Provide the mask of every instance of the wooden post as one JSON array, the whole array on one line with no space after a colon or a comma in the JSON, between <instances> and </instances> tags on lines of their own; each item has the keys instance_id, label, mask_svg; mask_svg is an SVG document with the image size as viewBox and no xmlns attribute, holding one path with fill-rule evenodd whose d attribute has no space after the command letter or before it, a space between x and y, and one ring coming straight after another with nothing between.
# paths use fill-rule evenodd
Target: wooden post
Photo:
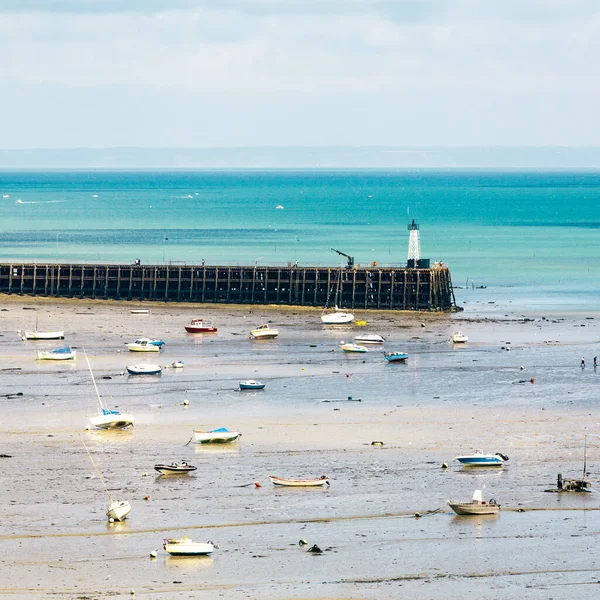
<instances>
[{"instance_id":1,"label":"wooden post","mask_svg":"<svg viewBox=\"0 0 600 600\"><path fill-rule=\"evenodd\" d=\"M182 267L180 265L178 268L178 285L177 292L178 290L177 299L179 302L181 299L181 271Z\"/></svg>"},{"instance_id":2,"label":"wooden post","mask_svg":"<svg viewBox=\"0 0 600 600\"><path fill-rule=\"evenodd\" d=\"M68 295L71 296L73 295L72 290L72 280L73 270L73 266L71 263L69 266L69 280L68 291Z\"/></svg>"},{"instance_id":3,"label":"wooden post","mask_svg":"<svg viewBox=\"0 0 600 600\"><path fill-rule=\"evenodd\" d=\"M191 269L190 279L189 296L189 297L190 302L193 298L193 292L194 278L195 270L193 266Z\"/></svg>"},{"instance_id":4,"label":"wooden post","mask_svg":"<svg viewBox=\"0 0 600 600\"><path fill-rule=\"evenodd\" d=\"M231 267L228 267L227 276L227 291L226 298L228 303L230 302L231 296Z\"/></svg>"},{"instance_id":5,"label":"wooden post","mask_svg":"<svg viewBox=\"0 0 600 600\"><path fill-rule=\"evenodd\" d=\"M117 271L117 278L116 297L118 299L120 299L120 294L121 274L121 267L119 264Z\"/></svg>"}]
</instances>

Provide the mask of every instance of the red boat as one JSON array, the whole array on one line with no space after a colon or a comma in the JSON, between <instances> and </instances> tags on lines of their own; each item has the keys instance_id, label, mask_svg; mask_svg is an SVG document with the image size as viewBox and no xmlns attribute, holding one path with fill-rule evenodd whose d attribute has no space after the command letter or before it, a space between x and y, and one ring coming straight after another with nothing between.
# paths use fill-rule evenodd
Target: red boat
<instances>
[{"instance_id":1,"label":"red boat","mask_svg":"<svg viewBox=\"0 0 600 600\"><path fill-rule=\"evenodd\" d=\"M190 325L185 326L185 330L189 333L213 333L217 332L217 328L209 325L209 324L204 323L202 319L195 319L191 321Z\"/></svg>"}]
</instances>

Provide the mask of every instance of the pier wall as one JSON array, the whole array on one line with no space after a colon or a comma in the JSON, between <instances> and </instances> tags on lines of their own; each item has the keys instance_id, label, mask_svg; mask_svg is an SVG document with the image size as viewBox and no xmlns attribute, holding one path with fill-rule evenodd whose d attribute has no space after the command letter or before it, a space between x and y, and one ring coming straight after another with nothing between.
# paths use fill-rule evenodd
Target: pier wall
<instances>
[{"instance_id":1,"label":"pier wall","mask_svg":"<svg viewBox=\"0 0 600 600\"><path fill-rule=\"evenodd\" d=\"M435 311L448 311L455 306L449 269L445 266L432 268L360 267L349 269L338 267L312 267L149 265L79 264L30 264L9 263L0 265L0 293L60 297L210 303L291 305L300 306L330 306L334 303L337 289L337 305L342 308Z\"/></svg>"}]
</instances>

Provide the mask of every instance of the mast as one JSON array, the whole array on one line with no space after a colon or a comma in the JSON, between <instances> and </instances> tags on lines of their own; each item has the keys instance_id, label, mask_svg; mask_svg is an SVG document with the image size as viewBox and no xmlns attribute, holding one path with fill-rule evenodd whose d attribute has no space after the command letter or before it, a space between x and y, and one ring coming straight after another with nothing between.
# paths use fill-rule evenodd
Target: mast
<instances>
[{"instance_id":1,"label":"mast","mask_svg":"<svg viewBox=\"0 0 600 600\"><path fill-rule=\"evenodd\" d=\"M80 433L80 439L88 455L96 473L101 481L104 488L112 504L114 502L112 497L108 489L100 471L99 470Z\"/></svg>"},{"instance_id":2,"label":"mast","mask_svg":"<svg viewBox=\"0 0 600 600\"><path fill-rule=\"evenodd\" d=\"M93 384L101 411L105 409L104 408L94 376L92 371L90 362L86 352L84 348L84 353Z\"/></svg>"}]
</instances>

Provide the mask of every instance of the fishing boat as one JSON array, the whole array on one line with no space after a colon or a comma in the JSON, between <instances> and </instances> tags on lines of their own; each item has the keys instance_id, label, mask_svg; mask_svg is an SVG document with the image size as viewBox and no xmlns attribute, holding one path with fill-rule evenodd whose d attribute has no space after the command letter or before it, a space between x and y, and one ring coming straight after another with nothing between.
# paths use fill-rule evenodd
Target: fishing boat
<instances>
[{"instance_id":1,"label":"fishing boat","mask_svg":"<svg viewBox=\"0 0 600 600\"><path fill-rule=\"evenodd\" d=\"M325 485L329 485L329 478L323 474L320 478L310 479L290 479L282 478L275 476L268 476L271 481L274 485L280 486L295 487L316 487Z\"/></svg>"},{"instance_id":2,"label":"fishing boat","mask_svg":"<svg viewBox=\"0 0 600 600\"><path fill-rule=\"evenodd\" d=\"M205 322L201 319L195 319L191 321L190 325L186 325L185 328L186 332L191 333L213 333L217 332L217 328Z\"/></svg>"},{"instance_id":3,"label":"fishing boat","mask_svg":"<svg viewBox=\"0 0 600 600\"><path fill-rule=\"evenodd\" d=\"M341 342L340 347L344 352L351 353L365 353L369 351L365 346L359 345L355 343L349 342L351 343L347 343Z\"/></svg>"},{"instance_id":4,"label":"fishing boat","mask_svg":"<svg viewBox=\"0 0 600 600\"><path fill-rule=\"evenodd\" d=\"M451 509L458 515L478 515L499 514L500 506L493 498L488 501L484 501L482 495L482 490L475 490L471 501L454 503L448 499L448 503Z\"/></svg>"},{"instance_id":5,"label":"fishing boat","mask_svg":"<svg viewBox=\"0 0 600 600\"><path fill-rule=\"evenodd\" d=\"M461 332L456 332L450 338L452 343L458 344L463 343L467 343L468 341L468 337Z\"/></svg>"},{"instance_id":6,"label":"fishing boat","mask_svg":"<svg viewBox=\"0 0 600 600\"><path fill-rule=\"evenodd\" d=\"M162 368L160 365L152 364L138 364L126 367L129 374L136 375L153 375L162 373Z\"/></svg>"},{"instance_id":7,"label":"fishing boat","mask_svg":"<svg viewBox=\"0 0 600 600\"><path fill-rule=\"evenodd\" d=\"M264 324L250 331L250 336L257 340L261 340L272 339L276 338L279 334L278 329L270 328L268 324Z\"/></svg>"},{"instance_id":8,"label":"fishing boat","mask_svg":"<svg viewBox=\"0 0 600 600\"><path fill-rule=\"evenodd\" d=\"M225 428L219 428L211 431L193 430L195 442L200 444L209 443L230 443L239 439L242 434L238 431L230 431Z\"/></svg>"},{"instance_id":9,"label":"fishing boat","mask_svg":"<svg viewBox=\"0 0 600 600\"><path fill-rule=\"evenodd\" d=\"M501 453L489 454L484 454L482 450L477 449L474 454L454 457L462 464L468 466L502 466L503 463L509 460L508 456Z\"/></svg>"},{"instance_id":10,"label":"fishing boat","mask_svg":"<svg viewBox=\"0 0 600 600\"><path fill-rule=\"evenodd\" d=\"M334 313L327 313L322 314L321 318L322 324L329 325L338 325L347 324L351 323L354 319L354 315L351 313L342 311L335 304Z\"/></svg>"},{"instance_id":11,"label":"fishing boat","mask_svg":"<svg viewBox=\"0 0 600 600\"><path fill-rule=\"evenodd\" d=\"M212 553L214 549L214 545L210 542L193 542L188 536L178 539L163 539L163 547L166 552L173 556L199 556L208 555Z\"/></svg>"},{"instance_id":12,"label":"fishing boat","mask_svg":"<svg viewBox=\"0 0 600 600\"><path fill-rule=\"evenodd\" d=\"M96 472L109 498L110 503L105 513L108 519L112 521L123 521L128 515L131 512L132 508L128 500L114 500L106 485L105 481L102 475L88 449L84 441L80 436L81 441Z\"/></svg>"},{"instance_id":13,"label":"fishing boat","mask_svg":"<svg viewBox=\"0 0 600 600\"><path fill-rule=\"evenodd\" d=\"M126 413L121 413L118 411L106 409L103 403L92 371L90 361L85 351L84 353L90 373L97 398L98 408L98 415L89 418L92 425L100 429L122 429L134 425L134 420L132 416Z\"/></svg>"},{"instance_id":14,"label":"fishing boat","mask_svg":"<svg viewBox=\"0 0 600 600\"><path fill-rule=\"evenodd\" d=\"M36 315L36 325L34 331L25 331L23 337L24 340L47 340L64 339L64 331L38 331L38 315Z\"/></svg>"},{"instance_id":15,"label":"fishing boat","mask_svg":"<svg viewBox=\"0 0 600 600\"><path fill-rule=\"evenodd\" d=\"M408 358L409 354L402 352L388 352L383 354L385 358L387 362L405 362Z\"/></svg>"},{"instance_id":16,"label":"fishing boat","mask_svg":"<svg viewBox=\"0 0 600 600\"><path fill-rule=\"evenodd\" d=\"M248 380L239 382L239 386L241 390L260 390L264 389L266 384L258 381L252 380Z\"/></svg>"},{"instance_id":17,"label":"fishing boat","mask_svg":"<svg viewBox=\"0 0 600 600\"><path fill-rule=\"evenodd\" d=\"M196 466L191 465L184 461L177 463L176 462L169 464L155 464L154 469L163 475L172 474L187 474L196 470L198 470Z\"/></svg>"},{"instance_id":18,"label":"fishing boat","mask_svg":"<svg viewBox=\"0 0 600 600\"><path fill-rule=\"evenodd\" d=\"M57 349L50 351L38 351L37 356L38 360L71 360L76 358L76 352L69 347L65 347Z\"/></svg>"},{"instance_id":19,"label":"fishing boat","mask_svg":"<svg viewBox=\"0 0 600 600\"><path fill-rule=\"evenodd\" d=\"M139 338L134 342L125 344L128 349L133 352L160 352L161 346L165 343L158 340L153 340L146 338Z\"/></svg>"},{"instance_id":20,"label":"fishing boat","mask_svg":"<svg viewBox=\"0 0 600 600\"><path fill-rule=\"evenodd\" d=\"M362 334L354 337L354 341L359 344L382 344L385 342L385 338L377 334Z\"/></svg>"}]
</instances>

